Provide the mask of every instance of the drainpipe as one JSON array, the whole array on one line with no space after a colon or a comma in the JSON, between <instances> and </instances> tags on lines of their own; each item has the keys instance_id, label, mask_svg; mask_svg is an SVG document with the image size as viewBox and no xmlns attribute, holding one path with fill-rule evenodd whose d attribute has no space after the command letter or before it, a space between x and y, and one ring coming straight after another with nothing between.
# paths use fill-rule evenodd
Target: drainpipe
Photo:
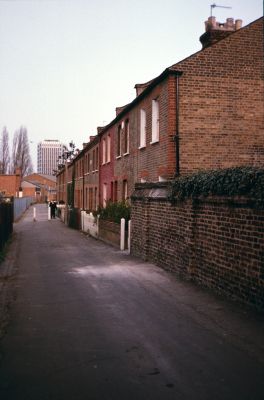
<instances>
[{"instance_id":1,"label":"drainpipe","mask_svg":"<svg viewBox=\"0 0 264 400\"><path fill-rule=\"evenodd\" d=\"M98 147L98 206L100 207L104 204L100 203L102 202L102 190L103 190L101 186L102 178L101 158L101 151L102 143L101 145L102 139L102 135L99 136ZM98 133L100 133L99 131Z\"/></svg>"},{"instance_id":2,"label":"drainpipe","mask_svg":"<svg viewBox=\"0 0 264 400\"><path fill-rule=\"evenodd\" d=\"M180 73L176 74L176 78L175 82L176 88L176 123L175 142L175 160L176 164L175 171L175 177L179 176L180 174L180 142L179 123L179 80L181 73L179 74Z\"/></svg>"},{"instance_id":3,"label":"drainpipe","mask_svg":"<svg viewBox=\"0 0 264 400\"><path fill-rule=\"evenodd\" d=\"M84 197L85 181L84 167L85 161L84 163L85 158L85 154L83 154L82 165L82 173L83 183L82 187L83 185L82 196L82 209L84 212L84 203L85 195Z\"/></svg>"},{"instance_id":4,"label":"drainpipe","mask_svg":"<svg viewBox=\"0 0 264 400\"><path fill-rule=\"evenodd\" d=\"M65 224L68 225L68 162L66 157L65 170L65 215Z\"/></svg>"}]
</instances>

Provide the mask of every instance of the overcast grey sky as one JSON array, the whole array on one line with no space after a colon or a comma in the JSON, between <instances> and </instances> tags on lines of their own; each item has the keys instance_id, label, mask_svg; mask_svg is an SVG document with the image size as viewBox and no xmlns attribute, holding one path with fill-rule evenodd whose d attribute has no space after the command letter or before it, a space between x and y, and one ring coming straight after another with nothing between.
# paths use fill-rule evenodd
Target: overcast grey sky
<instances>
[{"instance_id":1,"label":"overcast grey sky","mask_svg":"<svg viewBox=\"0 0 264 400\"><path fill-rule=\"evenodd\" d=\"M97 126L108 124L115 116L115 107L124 105L132 101L135 96L134 84L145 82L159 75L164 69L201 49L199 38L204 31L204 22L210 14L210 5L214 1L204 0L129 0L0 0L0 129L6 126L10 135L10 148L13 132L22 125L26 126L31 144L31 155L36 168L36 147L38 142L45 139L57 139L67 144L73 140L79 148L83 142L87 142L90 135L95 135ZM213 13L221 23L229 17L243 20L243 27L263 15L263 0L225 0L215 3L224 6L229 6L233 9L214 8Z\"/></svg>"}]
</instances>

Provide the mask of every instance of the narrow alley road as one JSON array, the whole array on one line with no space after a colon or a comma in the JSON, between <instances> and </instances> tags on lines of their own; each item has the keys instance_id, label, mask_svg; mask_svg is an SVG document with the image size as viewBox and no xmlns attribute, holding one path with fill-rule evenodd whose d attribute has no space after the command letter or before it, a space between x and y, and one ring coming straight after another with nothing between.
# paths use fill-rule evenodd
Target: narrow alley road
<instances>
[{"instance_id":1,"label":"narrow alley road","mask_svg":"<svg viewBox=\"0 0 264 400\"><path fill-rule=\"evenodd\" d=\"M59 219L47 221L47 205L37 205L37 221L33 223L33 207L29 210L15 227L17 246L16 262L18 271L11 284L15 286L16 298L11 306L10 324L0 346L0 400L6 400L209 400L264 400L264 340L263 317L224 301L189 283L178 281L173 275L121 252L110 246L68 228Z\"/></svg>"}]
</instances>

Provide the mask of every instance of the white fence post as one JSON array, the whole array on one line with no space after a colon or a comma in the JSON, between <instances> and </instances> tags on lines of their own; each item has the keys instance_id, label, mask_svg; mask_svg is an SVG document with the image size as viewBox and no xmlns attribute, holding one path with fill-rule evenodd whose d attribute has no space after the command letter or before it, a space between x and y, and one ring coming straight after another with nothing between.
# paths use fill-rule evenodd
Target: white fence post
<instances>
[{"instance_id":1,"label":"white fence post","mask_svg":"<svg viewBox=\"0 0 264 400\"><path fill-rule=\"evenodd\" d=\"M128 251L130 255L131 243L131 220L129 220L128 223Z\"/></svg>"},{"instance_id":2,"label":"white fence post","mask_svg":"<svg viewBox=\"0 0 264 400\"><path fill-rule=\"evenodd\" d=\"M120 249L122 252L125 248L125 219L123 218L121 218L120 233Z\"/></svg>"}]
</instances>

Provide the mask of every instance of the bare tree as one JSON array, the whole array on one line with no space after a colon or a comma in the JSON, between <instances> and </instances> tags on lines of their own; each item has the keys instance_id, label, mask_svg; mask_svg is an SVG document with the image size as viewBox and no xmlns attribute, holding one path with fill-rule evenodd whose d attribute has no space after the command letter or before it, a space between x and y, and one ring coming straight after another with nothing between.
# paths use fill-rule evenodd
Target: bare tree
<instances>
[{"instance_id":1,"label":"bare tree","mask_svg":"<svg viewBox=\"0 0 264 400\"><path fill-rule=\"evenodd\" d=\"M10 158L9 153L9 135L6 127L4 127L2 131L2 133L0 143L0 174L7 174L9 169Z\"/></svg>"},{"instance_id":2,"label":"bare tree","mask_svg":"<svg viewBox=\"0 0 264 400\"><path fill-rule=\"evenodd\" d=\"M27 131L26 127L21 126L20 129L15 132L13 140L12 157L12 172L15 173L17 168L20 168L22 176L24 176L33 173L33 168L30 153Z\"/></svg>"}]
</instances>

